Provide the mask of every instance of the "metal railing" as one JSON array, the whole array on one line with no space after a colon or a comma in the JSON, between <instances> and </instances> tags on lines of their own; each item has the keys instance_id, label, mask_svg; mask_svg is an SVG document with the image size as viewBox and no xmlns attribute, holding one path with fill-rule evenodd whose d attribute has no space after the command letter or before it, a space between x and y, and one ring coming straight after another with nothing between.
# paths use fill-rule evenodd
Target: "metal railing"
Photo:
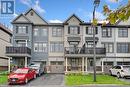
<instances>
[{"instance_id":1,"label":"metal railing","mask_svg":"<svg viewBox=\"0 0 130 87\"><path fill-rule=\"evenodd\" d=\"M10 46L6 47L6 54L30 54L31 56L31 49L27 47L17 47Z\"/></svg>"},{"instance_id":2,"label":"metal railing","mask_svg":"<svg viewBox=\"0 0 130 87\"><path fill-rule=\"evenodd\" d=\"M93 48L88 48L84 47L86 48L76 47L65 47L65 54L93 54L94 52L93 53ZM101 48L97 47L96 50L96 54L105 54L106 52L105 48Z\"/></svg>"}]
</instances>

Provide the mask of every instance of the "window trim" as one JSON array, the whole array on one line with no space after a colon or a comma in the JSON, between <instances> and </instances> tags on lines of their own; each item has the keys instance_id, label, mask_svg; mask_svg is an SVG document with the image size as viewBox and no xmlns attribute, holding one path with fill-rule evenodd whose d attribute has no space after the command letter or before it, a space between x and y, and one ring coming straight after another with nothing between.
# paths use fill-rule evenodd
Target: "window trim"
<instances>
[{"instance_id":1,"label":"window trim","mask_svg":"<svg viewBox=\"0 0 130 87\"><path fill-rule=\"evenodd\" d=\"M68 26L68 34L75 35L79 35L81 32L80 26L76 26L72 25L73 26ZM76 30L77 34L71 33L71 27L77 27L77 32Z\"/></svg>"},{"instance_id":2,"label":"window trim","mask_svg":"<svg viewBox=\"0 0 130 87\"><path fill-rule=\"evenodd\" d=\"M130 53L130 49L129 46L130 48L130 43L128 42L124 43L126 42L119 42L116 44L117 48L117 53ZM117 46L120 44L127 44L128 46L128 52L125 52L119 51L119 47ZM124 47L123 46L123 48L124 48Z\"/></svg>"},{"instance_id":3,"label":"window trim","mask_svg":"<svg viewBox=\"0 0 130 87\"><path fill-rule=\"evenodd\" d=\"M104 38L111 38L112 36L112 28L106 28L102 28L102 36ZM105 37L103 33L104 31L103 30L106 30L106 34ZM110 36L108 36L108 30L110 29Z\"/></svg>"},{"instance_id":4,"label":"window trim","mask_svg":"<svg viewBox=\"0 0 130 87\"><path fill-rule=\"evenodd\" d=\"M50 42L50 51L49 51L50 53L57 53L58 51L59 53L63 53L64 52L64 43L63 42ZM61 48L61 44L63 47ZM58 46L57 48L56 46ZM52 47L52 46L54 46ZM57 49L59 49L57 50ZM54 50L53 50L54 49ZM62 50L61 50L62 49Z\"/></svg>"},{"instance_id":5,"label":"window trim","mask_svg":"<svg viewBox=\"0 0 130 87\"><path fill-rule=\"evenodd\" d=\"M128 38L128 28L118 28L118 37L121 38ZM120 30L127 30L127 36L123 36L124 35L126 34L122 34L122 37L121 35L120 37L121 34L119 34ZM124 33L124 32L123 31L123 33Z\"/></svg>"},{"instance_id":6,"label":"window trim","mask_svg":"<svg viewBox=\"0 0 130 87\"><path fill-rule=\"evenodd\" d=\"M62 27L52 27L52 36L55 37L62 37L63 35L63 31ZM59 33L58 29L59 31L60 29L60 35ZM54 31L56 34L54 36Z\"/></svg>"},{"instance_id":7,"label":"window trim","mask_svg":"<svg viewBox=\"0 0 130 87\"><path fill-rule=\"evenodd\" d=\"M105 46L104 47L106 50L106 53L110 53L114 53L114 49L115 51L114 47L114 43L112 42L104 42L100 43ZM112 52L110 52L110 44L112 45ZM106 48L105 45L106 43L108 48L109 46L108 50L109 52L107 52L107 49Z\"/></svg>"}]
</instances>

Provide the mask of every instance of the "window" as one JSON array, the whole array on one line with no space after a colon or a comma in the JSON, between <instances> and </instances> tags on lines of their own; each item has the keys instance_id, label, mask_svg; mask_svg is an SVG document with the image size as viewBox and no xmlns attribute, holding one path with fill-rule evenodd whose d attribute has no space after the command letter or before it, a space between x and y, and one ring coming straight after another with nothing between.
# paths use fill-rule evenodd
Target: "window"
<instances>
[{"instance_id":1,"label":"window","mask_svg":"<svg viewBox=\"0 0 130 87\"><path fill-rule=\"evenodd\" d=\"M102 28L102 37L112 37L112 29L110 28Z\"/></svg>"},{"instance_id":2,"label":"window","mask_svg":"<svg viewBox=\"0 0 130 87\"><path fill-rule=\"evenodd\" d=\"M28 26L16 26L16 33L23 34L29 33L28 32Z\"/></svg>"},{"instance_id":3,"label":"window","mask_svg":"<svg viewBox=\"0 0 130 87\"><path fill-rule=\"evenodd\" d=\"M52 29L52 36L57 37L61 37L62 35L62 29L58 27L56 27Z\"/></svg>"},{"instance_id":4,"label":"window","mask_svg":"<svg viewBox=\"0 0 130 87\"><path fill-rule=\"evenodd\" d=\"M47 32L48 34L47 29L40 29L42 30L42 34L40 35L44 36L47 36Z\"/></svg>"},{"instance_id":5,"label":"window","mask_svg":"<svg viewBox=\"0 0 130 87\"><path fill-rule=\"evenodd\" d=\"M118 37L128 37L128 29L126 28L119 28L118 31Z\"/></svg>"},{"instance_id":6,"label":"window","mask_svg":"<svg viewBox=\"0 0 130 87\"><path fill-rule=\"evenodd\" d=\"M34 29L34 36L38 36L39 35L38 30L39 29Z\"/></svg>"},{"instance_id":7,"label":"window","mask_svg":"<svg viewBox=\"0 0 130 87\"><path fill-rule=\"evenodd\" d=\"M87 42L87 47L93 47L93 42Z\"/></svg>"},{"instance_id":8,"label":"window","mask_svg":"<svg viewBox=\"0 0 130 87\"><path fill-rule=\"evenodd\" d=\"M74 34L72 35L76 34L80 34L80 28L77 26L69 26L68 29L68 34Z\"/></svg>"},{"instance_id":9,"label":"window","mask_svg":"<svg viewBox=\"0 0 130 87\"><path fill-rule=\"evenodd\" d=\"M34 43L34 52L38 52L38 43Z\"/></svg>"},{"instance_id":10,"label":"window","mask_svg":"<svg viewBox=\"0 0 130 87\"><path fill-rule=\"evenodd\" d=\"M102 43L104 48L105 48L107 53L113 53L114 51L114 47L113 43Z\"/></svg>"},{"instance_id":11,"label":"window","mask_svg":"<svg viewBox=\"0 0 130 87\"><path fill-rule=\"evenodd\" d=\"M17 41L16 42L18 47L25 47L26 45L26 41L24 40L19 40Z\"/></svg>"},{"instance_id":12,"label":"window","mask_svg":"<svg viewBox=\"0 0 130 87\"><path fill-rule=\"evenodd\" d=\"M47 52L47 43L40 42L38 43L34 43L34 52Z\"/></svg>"},{"instance_id":13,"label":"window","mask_svg":"<svg viewBox=\"0 0 130 87\"><path fill-rule=\"evenodd\" d=\"M63 43L61 42L51 42L50 47L50 52L63 52Z\"/></svg>"},{"instance_id":14,"label":"window","mask_svg":"<svg viewBox=\"0 0 130 87\"><path fill-rule=\"evenodd\" d=\"M93 35L93 28L86 27L86 34ZM96 27L95 30L95 34L98 34L98 27Z\"/></svg>"},{"instance_id":15,"label":"window","mask_svg":"<svg viewBox=\"0 0 130 87\"><path fill-rule=\"evenodd\" d=\"M129 53L129 44L127 43L117 43L117 53Z\"/></svg>"}]
</instances>

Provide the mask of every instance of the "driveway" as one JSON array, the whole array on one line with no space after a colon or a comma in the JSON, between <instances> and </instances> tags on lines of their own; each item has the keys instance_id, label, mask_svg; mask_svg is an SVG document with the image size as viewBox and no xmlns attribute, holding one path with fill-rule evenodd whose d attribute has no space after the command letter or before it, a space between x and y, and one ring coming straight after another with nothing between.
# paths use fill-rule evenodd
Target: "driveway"
<instances>
[{"instance_id":1,"label":"driveway","mask_svg":"<svg viewBox=\"0 0 130 87\"><path fill-rule=\"evenodd\" d=\"M4 86L0 86L1 87L65 87L64 84L64 75L62 74L48 74L41 76L36 78L36 79L29 82L27 83L29 84L23 85L12 85L6 86L8 85Z\"/></svg>"},{"instance_id":2,"label":"driveway","mask_svg":"<svg viewBox=\"0 0 130 87\"><path fill-rule=\"evenodd\" d=\"M64 86L64 75L62 74L48 74L44 75L40 77L38 77L38 78L34 80L29 82L26 86L29 87L27 86L32 87L42 87L40 86L45 87L57 87Z\"/></svg>"}]
</instances>

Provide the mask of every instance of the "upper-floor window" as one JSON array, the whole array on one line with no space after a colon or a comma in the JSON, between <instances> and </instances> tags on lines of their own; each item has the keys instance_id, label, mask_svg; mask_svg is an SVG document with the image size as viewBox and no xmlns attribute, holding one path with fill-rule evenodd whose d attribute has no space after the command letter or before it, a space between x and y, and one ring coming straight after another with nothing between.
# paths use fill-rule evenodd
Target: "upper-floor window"
<instances>
[{"instance_id":1,"label":"upper-floor window","mask_svg":"<svg viewBox=\"0 0 130 87\"><path fill-rule=\"evenodd\" d=\"M112 37L112 29L110 28L102 28L102 37Z\"/></svg>"},{"instance_id":2,"label":"upper-floor window","mask_svg":"<svg viewBox=\"0 0 130 87\"><path fill-rule=\"evenodd\" d=\"M42 32L41 36L47 36L48 32L47 34L47 29L41 29L42 31L40 32Z\"/></svg>"},{"instance_id":3,"label":"upper-floor window","mask_svg":"<svg viewBox=\"0 0 130 87\"><path fill-rule=\"evenodd\" d=\"M80 34L80 27L76 26L69 26L68 29L68 34L73 34L71 35Z\"/></svg>"},{"instance_id":4,"label":"upper-floor window","mask_svg":"<svg viewBox=\"0 0 130 87\"><path fill-rule=\"evenodd\" d=\"M61 42L51 42L50 45L50 52L63 52L64 46L63 48L63 43Z\"/></svg>"},{"instance_id":5,"label":"upper-floor window","mask_svg":"<svg viewBox=\"0 0 130 87\"><path fill-rule=\"evenodd\" d=\"M24 40L20 40L16 41L17 46L20 47L25 47L26 45L26 41Z\"/></svg>"},{"instance_id":6,"label":"upper-floor window","mask_svg":"<svg viewBox=\"0 0 130 87\"><path fill-rule=\"evenodd\" d=\"M119 28L118 31L118 37L128 37L128 28Z\"/></svg>"},{"instance_id":7,"label":"upper-floor window","mask_svg":"<svg viewBox=\"0 0 130 87\"><path fill-rule=\"evenodd\" d=\"M28 32L28 26L16 26L16 33L23 34L29 33Z\"/></svg>"},{"instance_id":8,"label":"upper-floor window","mask_svg":"<svg viewBox=\"0 0 130 87\"><path fill-rule=\"evenodd\" d=\"M62 29L58 27L56 27L52 29L52 36L57 37L61 37L63 33L62 34Z\"/></svg>"},{"instance_id":9,"label":"upper-floor window","mask_svg":"<svg viewBox=\"0 0 130 87\"><path fill-rule=\"evenodd\" d=\"M129 43L117 43L117 53L129 53L129 45L130 47Z\"/></svg>"},{"instance_id":10,"label":"upper-floor window","mask_svg":"<svg viewBox=\"0 0 130 87\"><path fill-rule=\"evenodd\" d=\"M104 48L106 49L106 53L113 53L114 51L114 44L112 43L102 43Z\"/></svg>"},{"instance_id":11,"label":"upper-floor window","mask_svg":"<svg viewBox=\"0 0 130 87\"><path fill-rule=\"evenodd\" d=\"M38 30L39 29L34 29L34 36L38 36L39 35Z\"/></svg>"},{"instance_id":12,"label":"upper-floor window","mask_svg":"<svg viewBox=\"0 0 130 87\"><path fill-rule=\"evenodd\" d=\"M95 43L91 42L87 42L86 45L86 47L90 48L88 47L93 47L93 44Z\"/></svg>"},{"instance_id":13,"label":"upper-floor window","mask_svg":"<svg viewBox=\"0 0 130 87\"><path fill-rule=\"evenodd\" d=\"M93 28L87 27L86 28L86 34L93 35ZM96 27L95 30L95 34L98 34L98 27Z\"/></svg>"},{"instance_id":14,"label":"upper-floor window","mask_svg":"<svg viewBox=\"0 0 130 87\"><path fill-rule=\"evenodd\" d=\"M34 52L47 52L47 43L41 42L38 42L34 43Z\"/></svg>"},{"instance_id":15,"label":"upper-floor window","mask_svg":"<svg viewBox=\"0 0 130 87\"><path fill-rule=\"evenodd\" d=\"M48 32L47 33L47 29L41 29L35 28L34 31L34 36L47 36Z\"/></svg>"}]
</instances>

